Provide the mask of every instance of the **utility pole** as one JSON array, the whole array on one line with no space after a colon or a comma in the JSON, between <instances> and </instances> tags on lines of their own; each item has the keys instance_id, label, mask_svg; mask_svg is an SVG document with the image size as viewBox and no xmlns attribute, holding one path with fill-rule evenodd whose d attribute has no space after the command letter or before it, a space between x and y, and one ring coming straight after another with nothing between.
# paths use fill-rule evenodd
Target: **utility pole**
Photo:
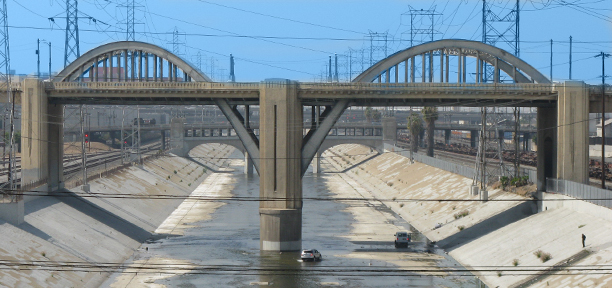
<instances>
[{"instance_id":1,"label":"utility pole","mask_svg":"<svg viewBox=\"0 0 612 288\"><path fill-rule=\"evenodd\" d=\"M48 70L49 68L48 77L49 75L49 80L51 80L52 76L52 67L51 69L52 63L52 59L51 55L52 57L51 51L52 53L51 47L51 43L52 42L48 41L49 51L49 62L48 66L49 64Z\"/></svg>"},{"instance_id":2,"label":"utility pole","mask_svg":"<svg viewBox=\"0 0 612 288\"><path fill-rule=\"evenodd\" d=\"M551 38L550 43L550 77L551 83L553 80L553 41Z\"/></svg>"},{"instance_id":3,"label":"utility pole","mask_svg":"<svg viewBox=\"0 0 612 288\"><path fill-rule=\"evenodd\" d=\"M37 59L37 77L39 80L41 76L40 73L40 39L37 39L37 47L36 51Z\"/></svg>"},{"instance_id":4,"label":"utility pole","mask_svg":"<svg viewBox=\"0 0 612 288\"><path fill-rule=\"evenodd\" d=\"M569 39L569 46L570 44L569 51L569 80L572 80L572 36L570 36Z\"/></svg>"},{"instance_id":5,"label":"utility pole","mask_svg":"<svg viewBox=\"0 0 612 288\"><path fill-rule=\"evenodd\" d=\"M602 176L602 189L606 189L606 185L605 183L606 179L605 150L605 93L605 58L609 57L612 55L607 53L602 52L594 57L601 57L602 59L602 116L602 154L601 158Z\"/></svg>"},{"instance_id":6,"label":"utility pole","mask_svg":"<svg viewBox=\"0 0 612 288\"><path fill-rule=\"evenodd\" d=\"M234 58L232 54L230 54L230 82L235 82L235 78L234 65Z\"/></svg>"}]
</instances>

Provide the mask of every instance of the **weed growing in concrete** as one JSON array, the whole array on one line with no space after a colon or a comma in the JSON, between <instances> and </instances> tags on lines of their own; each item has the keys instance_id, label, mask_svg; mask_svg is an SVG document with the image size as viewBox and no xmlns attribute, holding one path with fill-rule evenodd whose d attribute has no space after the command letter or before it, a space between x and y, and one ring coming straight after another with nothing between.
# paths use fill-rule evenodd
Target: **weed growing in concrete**
<instances>
[{"instance_id":1,"label":"weed growing in concrete","mask_svg":"<svg viewBox=\"0 0 612 288\"><path fill-rule=\"evenodd\" d=\"M169 180L171 177L169 174L167 178Z\"/></svg>"},{"instance_id":2,"label":"weed growing in concrete","mask_svg":"<svg viewBox=\"0 0 612 288\"><path fill-rule=\"evenodd\" d=\"M393 182L389 182L386 184L390 187L394 186L393 185Z\"/></svg>"},{"instance_id":3,"label":"weed growing in concrete","mask_svg":"<svg viewBox=\"0 0 612 288\"><path fill-rule=\"evenodd\" d=\"M543 253L540 258L543 263L548 261L548 260L552 259L552 257L550 253Z\"/></svg>"},{"instance_id":4,"label":"weed growing in concrete","mask_svg":"<svg viewBox=\"0 0 612 288\"><path fill-rule=\"evenodd\" d=\"M454 206L453 205L452 210L456 210L456 206Z\"/></svg>"},{"instance_id":5,"label":"weed growing in concrete","mask_svg":"<svg viewBox=\"0 0 612 288\"><path fill-rule=\"evenodd\" d=\"M174 174L177 174L177 170L174 170Z\"/></svg>"},{"instance_id":6,"label":"weed growing in concrete","mask_svg":"<svg viewBox=\"0 0 612 288\"><path fill-rule=\"evenodd\" d=\"M402 203L398 206L403 207L404 207L404 203Z\"/></svg>"},{"instance_id":7,"label":"weed growing in concrete","mask_svg":"<svg viewBox=\"0 0 612 288\"><path fill-rule=\"evenodd\" d=\"M585 226L587 224L581 224L583 225L579 225L578 228L581 228Z\"/></svg>"},{"instance_id":8,"label":"weed growing in concrete","mask_svg":"<svg viewBox=\"0 0 612 288\"><path fill-rule=\"evenodd\" d=\"M464 230L465 228L466 227L462 225L457 227L459 230L460 231Z\"/></svg>"},{"instance_id":9,"label":"weed growing in concrete","mask_svg":"<svg viewBox=\"0 0 612 288\"><path fill-rule=\"evenodd\" d=\"M519 264L519 260L518 259L514 259L512 263L514 267L515 266L518 266Z\"/></svg>"},{"instance_id":10,"label":"weed growing in concrete","mask_svg":"<svg viewBox=\"0 0 612 288\"><path fill-rule=\"evenodd\" d=\"M500 273L499 271L497 274L498 277L501 277L502 275L501 271Z\"/></svg>"},{"instance_id":11,"label":"weed growing in concrete","mask_svg":"<svg viewBox=\"0 0 612 288\"><path fill-rule=\"evenodd\" d=\"M191 183L188 183L188 186L191 186Z\"/></svg>"},{"instance_id":12,"label":"weed growing in concrete","mask_svg":"<svg viewBox=\"0 0 612 288\"><path fill-rule=\"evenodd\" d=\"M183 182L182 178L180 181L181 182Z\"/></svg>"},{"instance_id":13,"label":"weed growing in concrete","mask_svg":"<svg viewBox=\"0 0 612 288\"><path fill-rule=\"evenodd\" d=\"M464 217L468 215L469 215L469 211L467 210L465 210L459 213L455 214L454 213L454 218L457 219Z\"/></svg>"},{"instance_id":14,"label":"weed growing in concrete","mask_svg":"<svg viewBox=\"0 0 612 288\"><path fill-rule=\"evenodd\" d=\"M393 196L392 201L396 201L396 199L398 198L394 197Z\"/></svg>"},{"instance_id":15,"label":"weed growing in concrete","mask_svg":"<svg viewBox=\"0 0 612 288\"><path fill-rule=\"evenodd\" d=\"M534 254L537 258L541 258L541 257L543 253L541 250L538 250L534 252Z\"/></svg>"},{"instance_id":16,"label":"weed growing in concrete","mask_svg":"<svg viewBox=\"0 0 612 288\"><path fill-rule=\"evenodd\" d=\"M44 252L43 252L40 254L44 257L46 257L46 253Z\"/></svg>"}]
</instances>

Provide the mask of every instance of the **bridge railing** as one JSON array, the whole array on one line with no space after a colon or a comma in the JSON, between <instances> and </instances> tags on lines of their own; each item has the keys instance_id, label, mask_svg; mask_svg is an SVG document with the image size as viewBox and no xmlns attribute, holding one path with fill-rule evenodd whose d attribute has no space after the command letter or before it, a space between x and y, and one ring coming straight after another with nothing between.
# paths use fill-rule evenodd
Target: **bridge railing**
<instances>
[{"instance_id":1,"label":"bridge railing","mask_svg":"<svg viewBox=\"0 0 612 288\"><path fill-rule=\"evenodd\" d=\"M465 83L371 83L352 82L348 83L300 83L300 89L323 90L329 90L341 88L349 90L372 90L391 89L395 88L400 89L416 89L414 90L425 89L434 91L439 90L481 90L511 91L542 92L548 93L552 92L553 84L519 83L510 84L496 83L485 84Z\"/></svg>"},{"instance_id":2,"label":"bridge railing","mask_svg":"<svg viewBox=\"0 0 612 288\"><path fill-rule=\"evenodd\" d=\"M227 90L238 89L259 90L259 83L242 83L238 82L234 83L216 82L45 82L45 89L50 90L79 89L163 89L167 89L171 88L180 89L218 89Z\"/></svg>"},{"instance_id":3,"label":"bridge railing","mask_svg":"<svg viewBox=\"0 0 612 288\"><path fill-rule=\"evenodd\" d=\"M612 209L612 191L584 184L562 179L548 178L546 180L546 192L564 195L570 197L583 200L591 203L597 205Z\"/></svg>"}]
</instances>

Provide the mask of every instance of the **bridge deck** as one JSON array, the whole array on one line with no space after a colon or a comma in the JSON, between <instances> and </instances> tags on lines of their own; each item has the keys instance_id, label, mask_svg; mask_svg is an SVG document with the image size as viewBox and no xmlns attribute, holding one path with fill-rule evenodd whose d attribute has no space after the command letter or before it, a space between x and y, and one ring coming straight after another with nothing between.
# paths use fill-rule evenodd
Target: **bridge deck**
<instances>
[{"instance_id":1,"label":"bridge deck","mask_svg":"<svg viewBox=\"0 0 612 288\"><path fill-rule=\"evenodd\" d=\"M442 105L480 106L504 104L508 106L553 106L558 94L550 84L471 84L437 83L298 83L298 95L304 105L321 105L348 98L356 105L392 105L397 106ZM169 82L95 82L80 83L68 82L59 83L47 82L44 87L52 103L121 104L213 104L214 99L227 99L231 103L245 104L245 102L258 103L261 85L281 85L283 84L257 83Z\"/></svg>"}]
</instances>

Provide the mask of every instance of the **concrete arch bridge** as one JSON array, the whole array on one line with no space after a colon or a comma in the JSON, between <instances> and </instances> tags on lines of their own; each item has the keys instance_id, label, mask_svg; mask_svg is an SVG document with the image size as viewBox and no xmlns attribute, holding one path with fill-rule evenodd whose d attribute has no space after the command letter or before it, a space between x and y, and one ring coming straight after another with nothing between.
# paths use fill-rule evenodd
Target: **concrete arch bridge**
<instances>
[{"instance_id":1,"label":"concrete arch bridge","mask_svg":"<svg viewBox=\"0 0 612 288\"><path fill-rule=\"evenodd\" d=\"M493 106L538 107L538 189L545 189L547 176L580 182L588 181L588 129L586 120L589 112L598 112L602 91L581 82L552 83L527 63L505 51L479 42L464 40L440 40L412 47L394 54L370 67L350 83L303 83L287 80L264 81L257 83L214 83L204 74L179 57L162 48L142 42L119 42L103 45L86 53L67 67L51 83L28 79L12 88L21 101L23 117L22 124L23 153L22 158L23 182L41 181L47 184L40 188L50 191L62 188L62 104L217 105L231 124L248 155L258 155L250 158L260 177L260 197L287 197L287 201L262 202L260 210L260 249L281 251L301 249L302 176L323 144L330 131L345 109L350 106L461 106L472 107ZM260 119L258 136L250 126L250 105L259 105ZM304 106L311 106L311 127L303 127ZM491 65L495 71L491 82L485 82L484 65ZM308 128L308 133L303 134L303 128Z\"/></svg>"}]
</instances>

